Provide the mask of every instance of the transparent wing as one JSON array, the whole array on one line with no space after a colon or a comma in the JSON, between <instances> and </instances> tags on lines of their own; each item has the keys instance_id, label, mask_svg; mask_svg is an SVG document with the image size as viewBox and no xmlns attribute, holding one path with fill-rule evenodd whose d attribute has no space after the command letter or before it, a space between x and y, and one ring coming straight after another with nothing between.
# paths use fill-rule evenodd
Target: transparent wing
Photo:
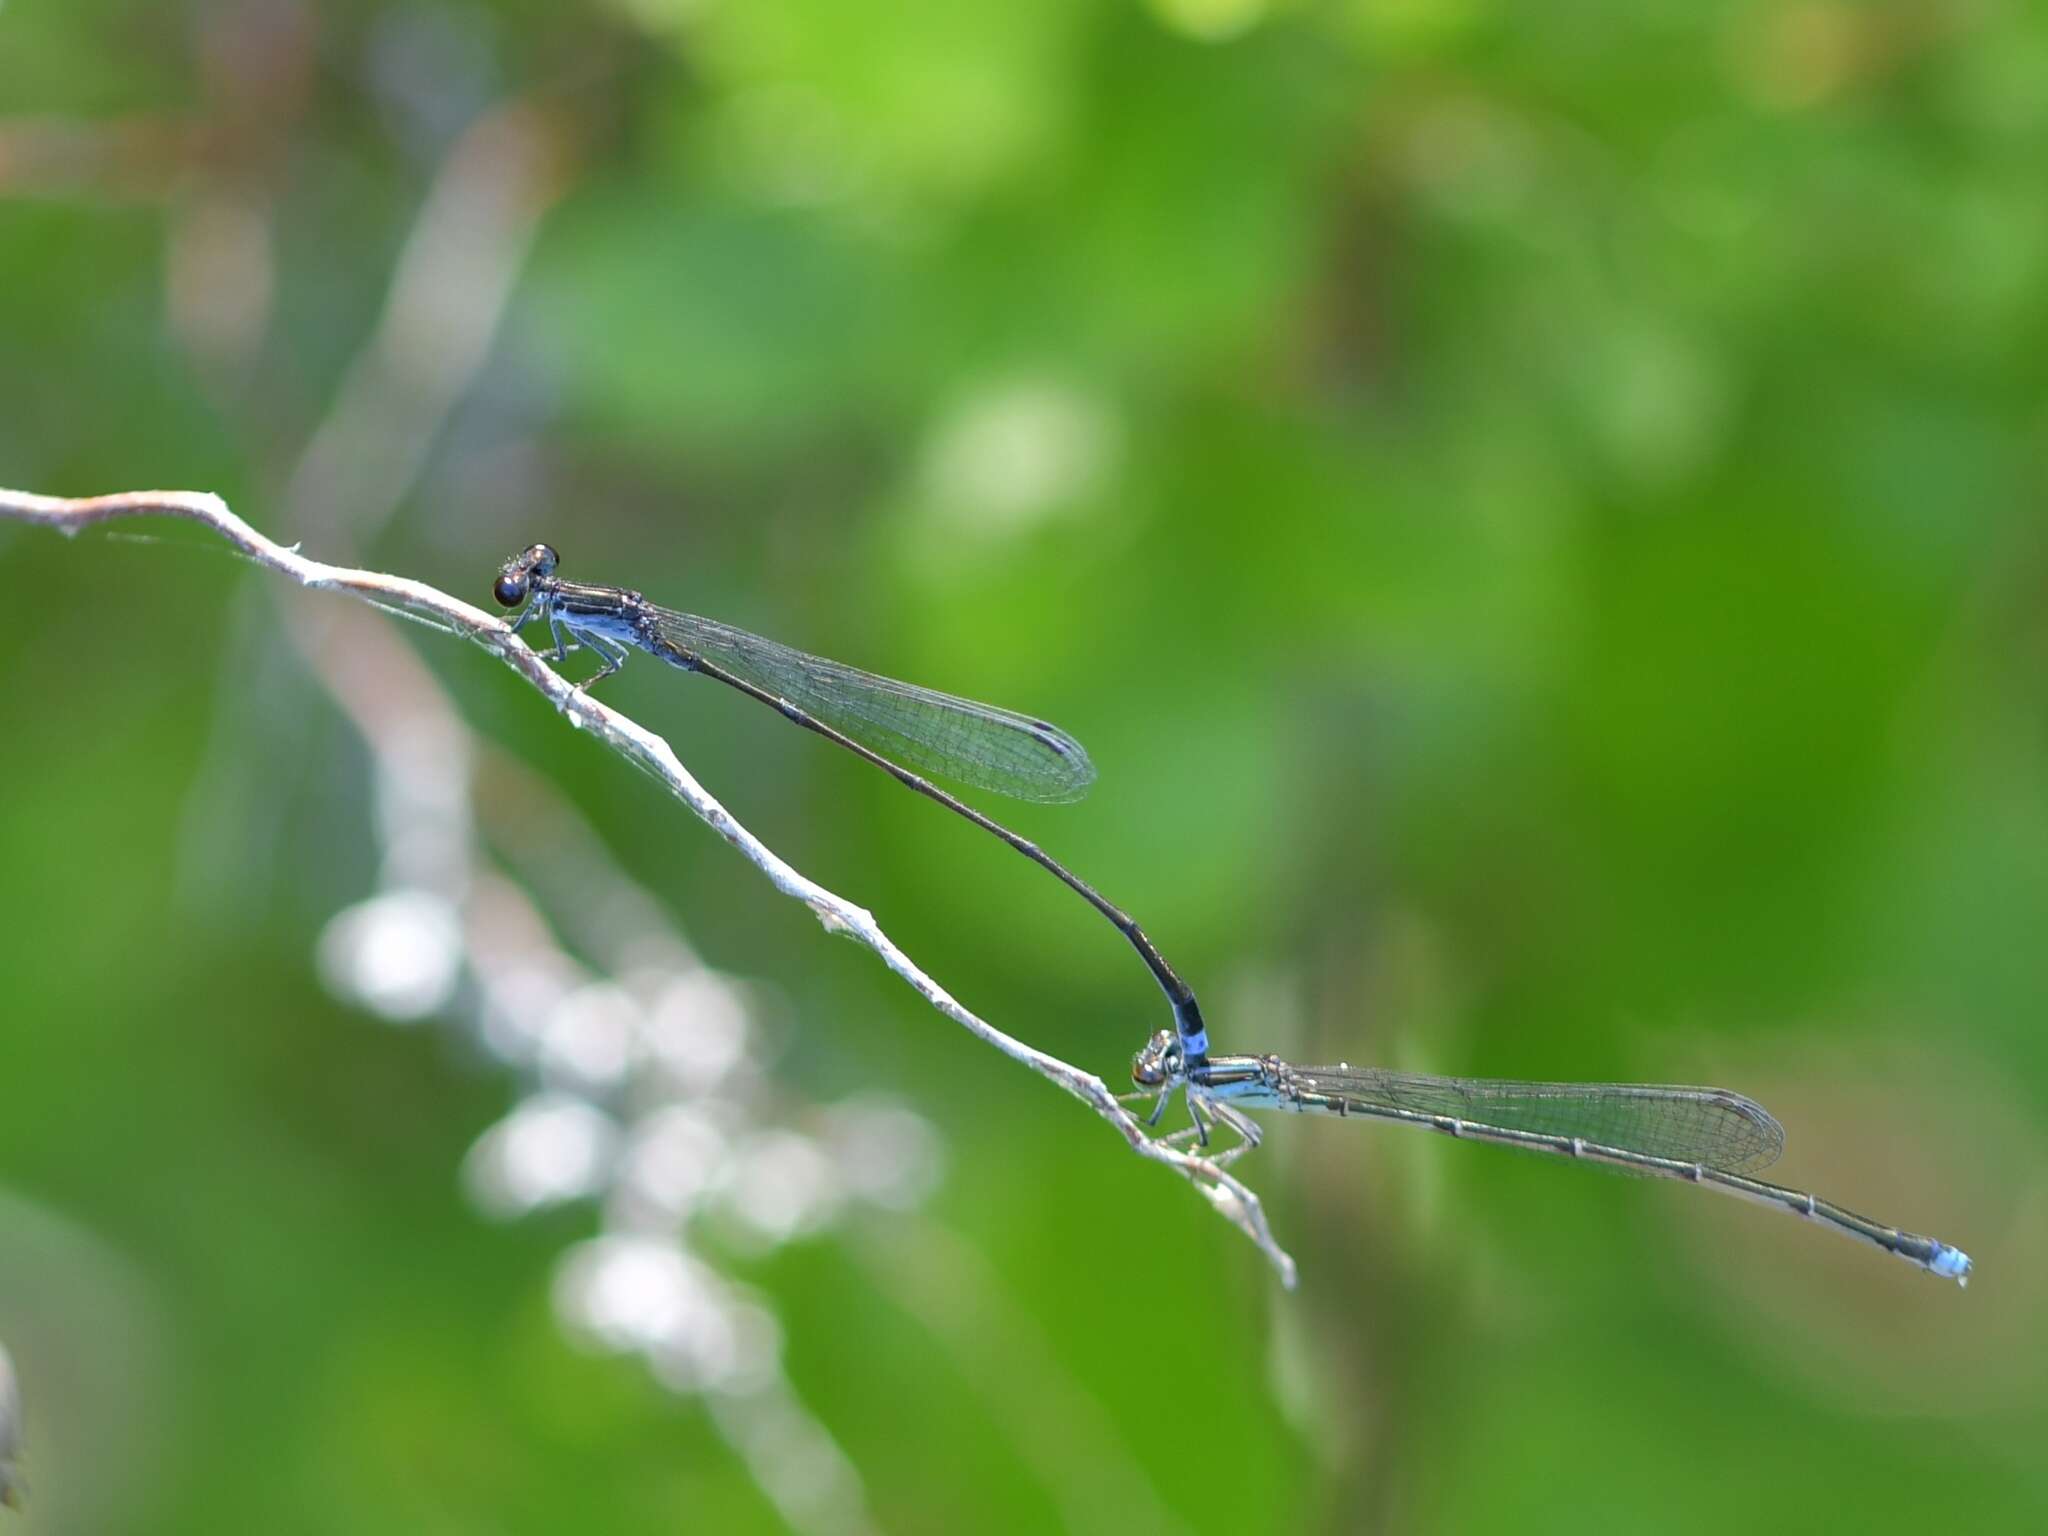
<instances>
[{"instance_id":1,"label":"transparent wing","mask_svg":"<svg viewBox=\"0 0 2048 1536\"><path fill-rule=\"evenodd\" d=\"M1029 801L1059 803L1079 800L1093 783L1096 772L1086 752L1074 737L1045 721L868 673L699 616L656 608L656 622L669 642L788 702L872 750L907 767Z\"/></svg>"},{"instance_id":2,"label":"transparent wing","mask_svg":"<svg viewBox=\"0 0 2048 1536\"><path fill-rule=\"evenodd\" d=\"M1784 1129L1761 1105L1722 1089L1658 1085L1552 1083L1435 1077L1340 1065L1294 1067L1289 1082L1305 1094L1362 1105L1457 1119L1475 1124L1556 1136L1737 1173L1759 1171L1775 1161L1784 1147Z\"/></svg>"}]
</instances>

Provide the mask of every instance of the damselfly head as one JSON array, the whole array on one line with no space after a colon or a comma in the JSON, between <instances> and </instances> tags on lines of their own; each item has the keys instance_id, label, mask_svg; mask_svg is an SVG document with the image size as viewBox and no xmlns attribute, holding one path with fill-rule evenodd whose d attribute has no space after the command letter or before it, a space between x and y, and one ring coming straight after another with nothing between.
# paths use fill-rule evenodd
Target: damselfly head
<instances>
[{"instance_id":1,"label":"damselfly head","mask_svg":"<svg viewBox=\"0 0 2048 1536\"><path fill-rule=\"evenodd\" d=\"M527 599L533 578L545 579L552 575L558 562L558 556L552 548L544 544L537 544L505 562L500 575L493 587L494 598L505 608L515 608Z\"/></svg>"},{"instance_id":2,"label":"damselfly head","mask_svg":"<svg viewBox=\"0 0 2048 1536\"><path fill-rule=\"evenodd\" d=\"M1133 1059L1132 1074L1133 1081L1138 1087L1153 1088L1162 1086L1179 1073L1181 1065L1181 1049L1173 1032L1162 1030L1155 1033Z\"/></svg>"}]
</instances>

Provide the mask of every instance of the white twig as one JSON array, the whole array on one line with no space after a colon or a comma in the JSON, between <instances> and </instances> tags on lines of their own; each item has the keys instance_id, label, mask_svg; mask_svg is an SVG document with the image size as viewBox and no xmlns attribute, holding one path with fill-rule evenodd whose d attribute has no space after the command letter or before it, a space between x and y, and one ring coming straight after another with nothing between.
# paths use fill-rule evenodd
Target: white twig
<instances>
[{"instance_id":1,"label":"white twig","mask_svg":"<svg viewBox=\"0 0 2048 1536\"><path fill-rule=\"evenodd\" d=\"M1109 1122L1137 1154L1174 1169L1193 1182L1215 1209L1257 1245L1289 1287L1295 1282L1295 1261L1275 1242L1256 1194L1216 1164L1150 1137L1098 1077L1008 1035L969 1011L912 961L880 928L871 913L806 878L753 835L695 780L666 740L563 680L499 618L423 583L388 574L325 564L277 544L252 528L212 493L147 491L73 500L0 489L0 516L70 534L96 523L134 516L165 516L195 522L212 529L249 558L309 588L339 593L443 627L495 654L551 701L561 714L661 781L673 795L760 870L779 892L804 903L829 931L851 938L872 951L935 1009L982 1041L1063 1088Z\"/></svg>"}]
</instances>

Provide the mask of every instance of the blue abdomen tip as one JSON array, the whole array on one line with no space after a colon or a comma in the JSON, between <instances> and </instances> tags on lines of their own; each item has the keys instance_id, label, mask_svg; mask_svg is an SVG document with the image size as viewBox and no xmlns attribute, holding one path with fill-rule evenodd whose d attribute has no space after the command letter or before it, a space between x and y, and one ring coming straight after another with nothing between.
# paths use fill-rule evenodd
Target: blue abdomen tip
<instances>
[{"instance_id":1,"label":"blue abdomen tip","mask_svg":"<svg viewBox=\"0 0 2048 1536\"><path fill-rule=\"evenodd\" d=\"M1942 1244L1929 1267L1937 1275L1955 1279L1959 1285L1966 1286L1973 1266L1970 1257L1961 1250Z\"/></svg>"}]
</instances>

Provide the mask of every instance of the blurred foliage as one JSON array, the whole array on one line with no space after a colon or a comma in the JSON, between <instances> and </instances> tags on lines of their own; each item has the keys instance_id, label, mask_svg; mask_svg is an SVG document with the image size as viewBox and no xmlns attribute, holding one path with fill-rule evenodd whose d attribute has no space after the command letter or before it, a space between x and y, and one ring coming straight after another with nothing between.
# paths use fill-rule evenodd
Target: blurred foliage
<instances>
[{"instance_id":1,"label":"blurred foliage","mask_svg":"<svg viewBox=\"0 0 2048 1536\"><path fill-rule=\"evenodd\" d=\"M1084 805L1008 815L1138 915L1203 993L1220 1046L1481 1074L1725 1080L1787 1122L1786 1177L1974 1252L1969 1292L1741 1204L1358 1127L1282 1123L1245 1168L1304 1267L1285 1296L1242 1241L1063 1098L964 1039L480 656L407 631L477 726L565 787L716 963L781 989L786 1077L816 1092L893 1091L944 1127L951 1171L925 1217L733 1262L778 1308L795 1388L848 1452L887 1531L1146 1529L1164 1506L1183 1530L1610 1531L2032 1529L2048 1521L2048 1359L2037 1302L2048 1245L2048 796L2048 12L2011 3L1584 4L733 0L323 5L291 0L7 0L0 32L0 482L46 492L211 487L269 532L344 557L348 531L286 526L291 471L365 342L428 192L479 117L519 103L552 147L550 206L485 370L365 560L480 596L503 553L544 535L567 568L898 675L1048 713L1088 742L1103 779ZM0 1327L27 1397L31 1531L773 1531L779 1519L698 1405L563 1340L548 1310L550 1261L587 1214L488 1226L461 1200L455 1170L511 1088L445 1039L368 1027L315 986L313 938L375 876L361 744L280 638L272 579L188 550L0 530L13 611L0 748ZM612 685L771 844L878 916L947 985L996 1023L1109 1076L1161 1018L1141 969L1081 905L982 837L750 707L640 665ZM1096 1462L1047 1463L1043 1432L1083 1402L1116 1432Z\"/></svg>"}]
</instances>

